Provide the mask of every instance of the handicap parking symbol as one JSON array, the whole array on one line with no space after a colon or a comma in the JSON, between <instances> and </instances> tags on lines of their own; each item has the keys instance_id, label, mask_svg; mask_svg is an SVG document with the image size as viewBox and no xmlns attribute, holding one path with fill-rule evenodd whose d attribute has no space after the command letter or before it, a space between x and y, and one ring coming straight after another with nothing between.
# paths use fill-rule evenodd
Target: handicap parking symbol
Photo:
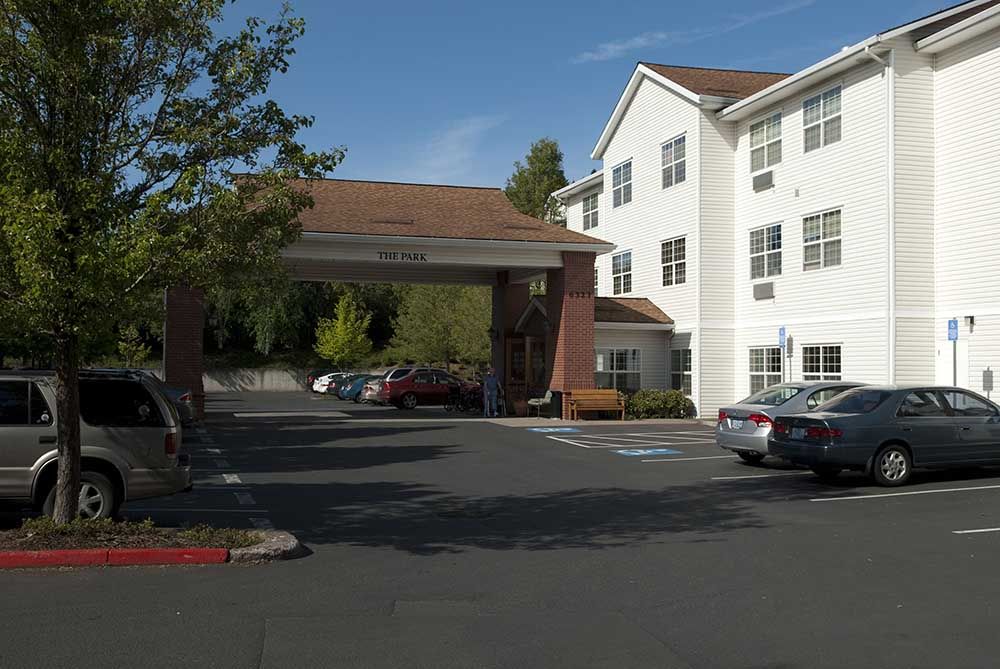
<instances>
[{"instance_id":1,"label":"handicap parking symbol","mask_svg":"<svg viewBox=\"0 0 1000 669\"><path fill-rule=\"evenodd\" d=\"M635 457L638 456L666 455L682 454L682 451L665 448L656 448L652 449L634 449L614 450L613 452L620 455Z\"/></svg>"}]
</instances>

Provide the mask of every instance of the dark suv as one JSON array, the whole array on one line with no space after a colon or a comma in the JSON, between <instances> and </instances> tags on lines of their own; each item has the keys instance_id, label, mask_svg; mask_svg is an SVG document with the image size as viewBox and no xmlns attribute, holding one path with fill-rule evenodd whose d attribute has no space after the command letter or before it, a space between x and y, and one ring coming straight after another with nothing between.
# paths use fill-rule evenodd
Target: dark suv
<instances>
[{"instance_id":1,"label":"dark suv","mask_svg":"<svg viewBox=\"0 0 1000 669\"><path fill-rule=\"evenodd\" d=\"M448 401L451 389L461 387L462 383L458 378L440 369L421 367L398 368L386 374L379 391L379 400L384 403L389 403L404 409L412 409L420 405L445 405Z\"/></svg>"}]
</instances>

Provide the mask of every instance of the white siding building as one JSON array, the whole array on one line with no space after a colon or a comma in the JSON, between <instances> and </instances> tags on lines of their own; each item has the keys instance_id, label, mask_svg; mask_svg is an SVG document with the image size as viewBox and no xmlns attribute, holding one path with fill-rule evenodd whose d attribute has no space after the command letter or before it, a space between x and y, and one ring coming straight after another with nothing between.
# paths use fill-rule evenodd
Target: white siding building
<instances>
[{"instance_id":1,"label":"white siding building","mask_svg":"<svg viewBox=\"0 0 1000 669\"><path fill-rule=\"evenodd\" d=\"M642 387L678 387L691 395L702 417L777 380L838 378L871 382L948 382L990 393L992 374L1000 365L1000 94L1000 0L976 0L875 35L793 75L638 64L592 153L605 168L555 193L567 206L568 227L616 244L616 250L598 258L595 280L598 296L646 297L674 320L674 330L624 338L620 332L599 333L597 348L654 349L667 365L663 371L642 366ZM960 320L958 345L947 341L948 320ZM779 349L779 328L785 328L787 348Z\"/></svg>"}]
</instances>

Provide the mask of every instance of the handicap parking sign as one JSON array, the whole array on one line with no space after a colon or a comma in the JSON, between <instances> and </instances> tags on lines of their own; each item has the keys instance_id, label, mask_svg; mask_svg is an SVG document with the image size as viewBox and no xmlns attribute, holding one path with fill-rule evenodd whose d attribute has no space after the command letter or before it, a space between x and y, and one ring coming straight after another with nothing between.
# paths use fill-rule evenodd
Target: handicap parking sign
<instances>
[{"instance_id":1,"label":"handicap parking sign","mask_svg":"<svg viewBox=\"0 0 1000 669\"><path fill-rule=\"evenodd\" d=\"M948 322L948 341L957 341L959 337L959 327L957 319L949 319Z\"/></svg>"},{"instance_id":2,"label":"handicap parking sign","mask_svg":"<svg viewBox=\"0 0 1000 669\"><path fill-rule=\"evenodd\" d=\"M672 449L664 448L656 448L652 449L634 449L614 450L613 452L617 454L632 457L640 456L669 455L680 454L683 452Z\"/></svg>"}]
</instances>

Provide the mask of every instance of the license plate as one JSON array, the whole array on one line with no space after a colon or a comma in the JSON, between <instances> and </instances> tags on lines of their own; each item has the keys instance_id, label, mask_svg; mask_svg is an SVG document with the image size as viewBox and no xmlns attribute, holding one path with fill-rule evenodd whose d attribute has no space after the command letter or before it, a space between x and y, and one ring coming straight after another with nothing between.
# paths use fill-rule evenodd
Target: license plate
<instances>
[{"instance_id":1,"label":"license plate","mask_svg":"<svg viewBox=\"0 0 1000 669\"><path fill-rule=\"evenodd\" d=\"M744 420L740 419L739 420L735 419L730 419L730 428L734 430L740 430L743 428Z\"/></svg>"},{"instance_id":2,"label":"license plate","mask_svg":"<svg viewBox=\"0 0 1000 669\"><path fill-rule=\"evenodd\" d=\"M794 440L800 440L804 439L805 435L805 428L797 427L793 427L791 431L791 438Z\"/></svg>"}]
</instances>

